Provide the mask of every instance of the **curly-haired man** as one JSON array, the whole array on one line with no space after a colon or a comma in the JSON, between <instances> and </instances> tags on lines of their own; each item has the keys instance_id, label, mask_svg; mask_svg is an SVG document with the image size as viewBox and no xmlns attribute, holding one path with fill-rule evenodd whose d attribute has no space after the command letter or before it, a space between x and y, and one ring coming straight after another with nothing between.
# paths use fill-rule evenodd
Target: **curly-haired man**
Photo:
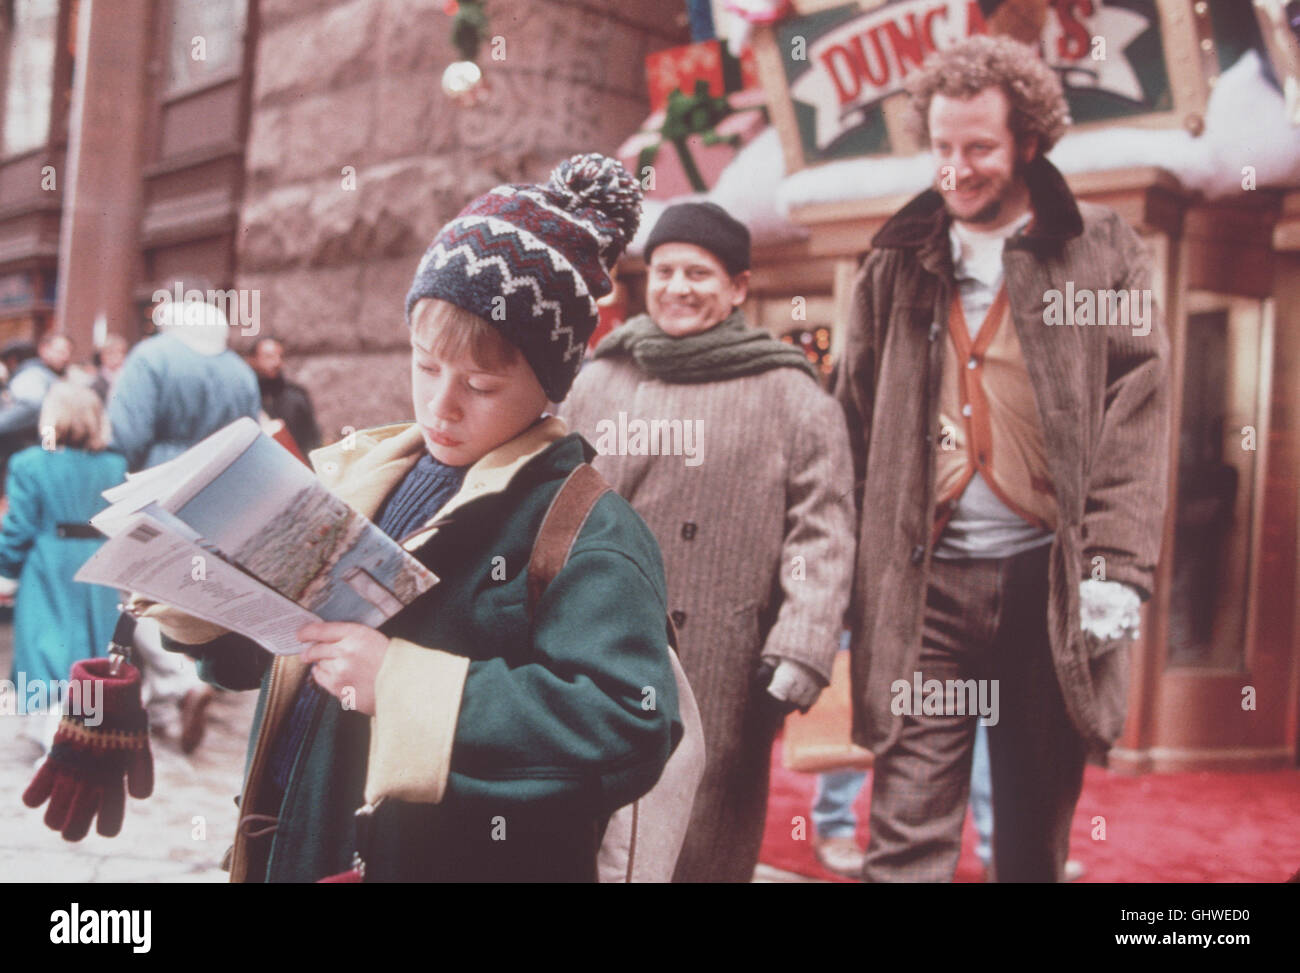
<instances>
[{"instance_id":1,"label":"curly-haired man","mask_svg":"<svg viewBox=\"0 0 1300 973\"><path fill-rule=\"evenodd\" d=\"M1130 638L1136 635L1139 602L1151 593L1166 494L1168 440L1167 337L1151 305L1150 265L1138 237L1112 210L1075 200L1059 171L1044 157L1069 123L1060 82L1031 49L1008 39L979 36L934 56L908 86L916 119L935 161L935 186L912 200L880 229L855 284L846 348L834 386L849 422L862 513L854 605L853 676L856 740L876 752L865 880L950 881L959 856L976 718L989 727L995 827L993 875L1001 881L1060 881L1087 751L1104 752L1123 729Z\"/></svg>"}]
</instances>

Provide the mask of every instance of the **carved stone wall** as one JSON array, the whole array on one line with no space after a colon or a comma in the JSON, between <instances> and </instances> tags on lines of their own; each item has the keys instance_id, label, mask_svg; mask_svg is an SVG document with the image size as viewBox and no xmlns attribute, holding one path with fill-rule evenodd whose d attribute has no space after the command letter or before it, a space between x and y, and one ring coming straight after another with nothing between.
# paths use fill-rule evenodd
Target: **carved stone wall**
<instances>
[{"instance_id":1,"label":"carved stone wall","mask_svg":"<svg viewBox=\"0 0 1300 973\"><path fill-rule=\"evenodd\" d=\"M323 5L319 0L262 0L238 249L237 286L260 290L260 335L273 335L285 342L288 375L311 392L326 443L341 437L342 429L410 418L409 364L402 303L419 258L437 230L469 200L501 182L542 180L557 161L577 151L613 151L647 115L643 57L652 50L688 41L682 3L659 0L489 0L489 37L478 58L491 87L486 102L474 109L457 108L440 91L441 72L456 57L442 0L353 0ZM255 338L237 337L235 346L245 351Z\"/></svg>"}]
</instances>

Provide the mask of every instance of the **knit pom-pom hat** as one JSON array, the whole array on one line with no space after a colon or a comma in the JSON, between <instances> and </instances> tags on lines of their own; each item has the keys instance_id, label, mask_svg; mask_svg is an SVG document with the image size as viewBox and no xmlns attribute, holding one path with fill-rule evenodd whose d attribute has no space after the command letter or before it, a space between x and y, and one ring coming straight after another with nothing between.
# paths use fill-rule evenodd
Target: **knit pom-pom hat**
<instances>
[{"instance_id":1,"label":"knit pom-pom hat","mask_svg":"<svg viewBox=\"0 0 1300 973\"><path fill-rule=\"evenodd\" d=\"M486 320L521 351L551 402L563 400L577 373L586 344L598 322L597 300L612 291L611 270L633 237L639 224L642 194L639 184L616 160L594 153L574 156L558 165L545 185L501 185L473 201L437 235L419 263L405 304L408 327L414 305L422 298L442 299Z\"/></svg>"}]
</instances>

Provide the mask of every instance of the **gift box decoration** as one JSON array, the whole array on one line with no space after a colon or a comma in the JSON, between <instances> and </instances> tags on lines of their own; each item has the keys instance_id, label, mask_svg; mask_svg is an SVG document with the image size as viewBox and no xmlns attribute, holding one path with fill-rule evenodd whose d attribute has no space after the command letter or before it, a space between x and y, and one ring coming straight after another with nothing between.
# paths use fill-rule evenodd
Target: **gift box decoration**
<instances>
[{"instance_id":1,"label":"gift box decoration","mask_svg":"<svg viewBox=\"0 0 1300 973\"><path fill-rule=\"evenodd\" d=\"M651 112L665 111L668 106L669 97L675 90L688 94L695 92L697 82L704 81L710 95L717 97L733 92L760 88L760 80L752 52L748 51L739 59L733 58L720 41L710 40L653 52L645 58Z\"/></svg>"},{"instance_id":2,"label":"gift box decoration","mask_svg":"<svg viewBox=\"0 0 1300 973\"><path fill-rule=\"evenodd\" d=\"M666 110L650 115L640 131L628 139L616 153L623 165L638 178L647 197L666 200L688 194L708 192L742 147L754 138L767 124L765 112L757 107L735 112L727 98L712 96L702 78L690 96L677 92L671 93Z\"/></svg>"}]
</instances>

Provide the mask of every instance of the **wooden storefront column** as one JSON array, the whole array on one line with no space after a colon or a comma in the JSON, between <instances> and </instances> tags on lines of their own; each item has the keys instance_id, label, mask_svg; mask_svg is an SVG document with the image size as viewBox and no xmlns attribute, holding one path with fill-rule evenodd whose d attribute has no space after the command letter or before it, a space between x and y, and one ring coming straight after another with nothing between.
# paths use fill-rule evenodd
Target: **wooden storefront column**
<instances>
[{"instance_id":1,"label":"wooden storefront column","mask_svg":"<svg viewBox=\"0 0 1300 973\"><path fill-rule=\"evenodd\" d=\"M1285 738L1291 747L1292 767L1300 756L1300 562L1300 401L1300 190L1286 195L1273 239L1275 254L1273 296L1275 317L1274 374L1269 438L1271 459L1263 506L1265 532L1259 577L1260 631L1289 656L1289 676L1274 687L1260 687L1260 691L1285 693L1285 698L1279 701L1285 712Z\"/></svg>"},{"instance_id":2,"label":"wooden storefront column","mask_svg":"<svg viewBox=\"0 0 1300 973\"><path fill-rule=\"evenodd\" d=\"M1172 551L1176 516L1180 424L1187 285L1185 269L1187 264L1186 241L1181 231L1181 209L1176 205L1159 206L1157 218L1136 200L1116 198L1108 193L1101 193L1142 236L1151 253L1153 291L1168 334L1170 360L1167 374L1171 409L1171 432L1168 448L1169 478L1160 559L1156 568L1154 596L1143 606L1140 638L1132 645L1128 713L1125 729L1108 755L1108 765L1117 771L1137 773L1152 770L1149 754L1157 739L1157 718L1167 659L1170 594L1173 571Z\"/></svg>"}]
</instances>

